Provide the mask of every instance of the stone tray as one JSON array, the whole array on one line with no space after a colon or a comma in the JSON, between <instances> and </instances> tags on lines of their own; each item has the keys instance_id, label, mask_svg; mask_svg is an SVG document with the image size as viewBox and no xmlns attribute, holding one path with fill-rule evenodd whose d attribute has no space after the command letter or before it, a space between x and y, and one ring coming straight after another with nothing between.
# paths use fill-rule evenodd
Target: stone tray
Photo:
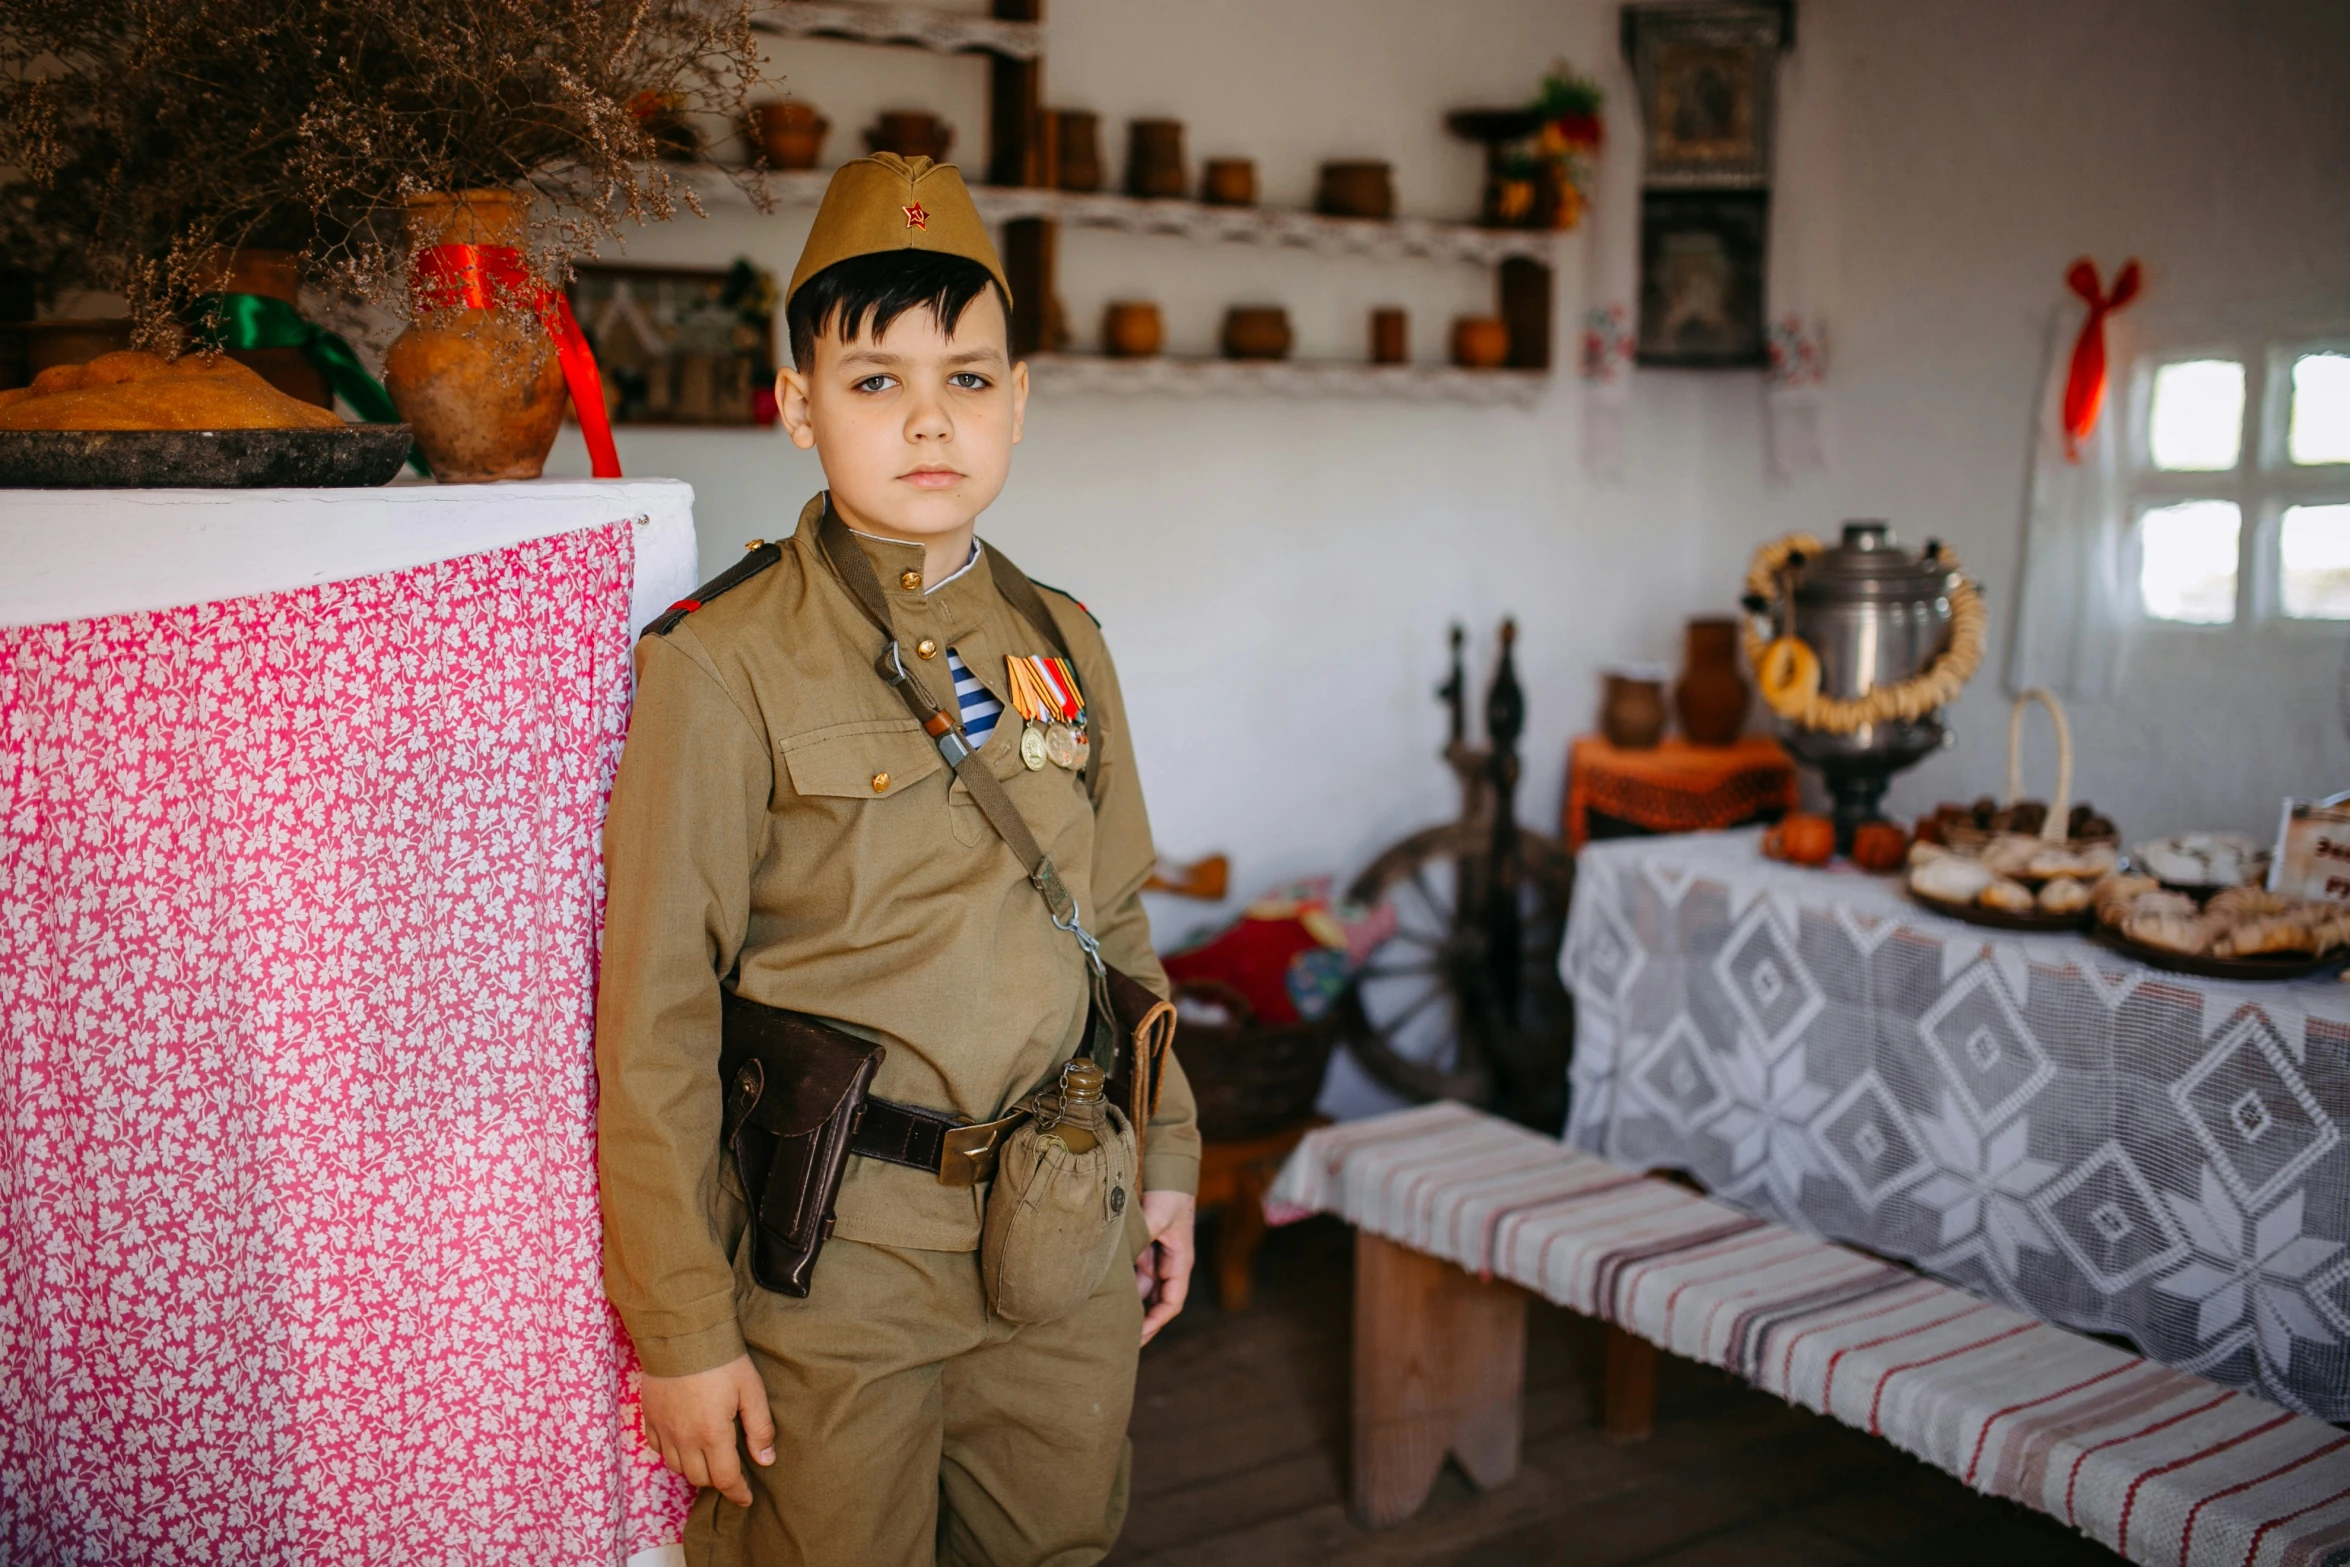
<instances>
[{"instance_id":1,"label":"stone tray","mask_svg":"<svg viewBox=\"0 0 2350 1567\"><path fill-rule=\"evenodd\" d=\"M265 429L116 431L0 431L0 488L369 487L388 483L406 462L413 440L409 425L354 424L341 429Z\"/></svg>"}]
</instances>

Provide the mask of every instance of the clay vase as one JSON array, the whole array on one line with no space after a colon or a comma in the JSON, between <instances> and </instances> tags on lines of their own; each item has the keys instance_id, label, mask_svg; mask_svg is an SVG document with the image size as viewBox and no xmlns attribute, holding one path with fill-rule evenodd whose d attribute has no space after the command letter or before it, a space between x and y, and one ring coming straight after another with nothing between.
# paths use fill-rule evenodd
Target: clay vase
<instances>
[{"instance_id":1,"label":"clay vase","mask_svg":"<svg viewBox=\"0 0 2350 1567\"><path fill-rule=\"evenodd\" d=\"M1129 150L1127 168L1127 190L1130 195L1147 198L1180 198L1186 193L1183 146L1183 121L1168 119L1136 119L1129 123Z\"/></svg>"},{"instance_id":2,"label":"clay vase","mask_svg":"<svg viewBox=\"0 0 2350 1567\"><path fill-rule=\"evenodd\" d=\"M1222 344L1225 357L1236 360L1279 360L1287 357L1292 339L1290 324L1285 309L1273 306L1235 306L1228 310L1223 327Z\"/></svg>"},{"instance_id":3,"label":"clay vase","mask_svg":"<svg viewBox=\"0 0 2350 1567\"><path fill-rule=\"evenodd\" d=\"M1253 160L1240 158L1209 159L1203 169L1200 197L1202 203L1225 206L1252 206L1256 204L1258 191L1256 166Z\"/></svg>"},{"instance_id":4,"label":"clay vase","mask_svg":"<svg viewBox=\"0 0 2350 1567\"><path fill-rule=\"evenodd\" d=\"M945 160L954 138L954 131L935 115L924 111L885 111L878 115L876 125L864 133L870 152L891 152L905 158L927 157L936 162Z\"/></svg>"},{"instance_id":5,"label":"clay vase","mask_svg":"<svg viewBox=\"0 0 2350 1567\"><path fill-rule=\"evenodd\" d=\"M1119 358L1141 358L1156 355L1163 345L1163 320L1158 306L1153 302L1113 301L1106 307L1102 334L1104 349L1109 356Z\"/></svg>"},{"instance_id":6,"label":"clay vase","mask_svg":"<svg viewBox=\"0 0 2350 1567\"><path fill-rule=\"evenodd\" d=\"M1738 623L1726 617L1692 618L1687 627L1686 662L1673 696L1682 731L1691 743L1702 746L1728 746L1737 740L1744 731L1751 689L1738 668Z\"/></svg>"},{"instance_id":7,"label":"clay vase","mask_svg":"<svg viewBox=\"0 0 2350 1567\"><path fill-rule=\"evenodd\" d=\"M1506 364L1509 350L1509 336L1506 324L1496 317L1464 316L1455 319L1452 338L1452 355L1456 364L1470 369L1494 369Z\"/></svg>"},{"instance_id":8,"label":"clay vase","mask_svg":"<svg viewBox=\"0 0 2350 1567\"><path fill-rule=\"evenodd\" d=\"M1372 310L1370 317L1370 359L1373 364L1393 365L1406 363L1409 357L1408 316L1402 308L1384 307Z\"/></svg>"},{"instance_id":9,"label":"clay vase","mask_svg":"<svg viewBox=\"0 0 2350 1567\"><path fill-rule=\"evenodd\" d=\"M394 343L385 358L383 380L401 417L412 426L418 446L440 483L538 478L563 419L568 393L554 344L537 316L523 309L492 310L458 309L418 317ZM507 190L471 190L409 197L406 235L412 254L442 243L521 247L527 234L522 199Z\"/></svg>"},{"instance_id":10,"label":"clay vase","mask_svg":"<svg viewBox=\"0 0 2350 1567\"><path fill-rule=\"evenodd\" d=\"M780 170L809 170L816 166L831 123L811 104L799 100L759 104L751 113L753 138L768 166Z\"/></svg>"},{"instance_id":11,"label":"clay vase","mask_svg":"<svg viewBox=\"0 0 2350 1567\"><path fill-rule=\"evenodd\" d=\"M298 304L299 284L298 258L293 252L261 249L237 249L215 252L208 263L203 292L252 294ZM333 408L334 396L325 376L297 347L227 349L227 356L253 369L277 389L297 399L320 407Z\"/></svg>"},{"instance_id":12,"label":"clay vase","mask_svg":"<svg viewBox=\"0 0 2350 1567\"><path fill-rule=\"evenodd\" d=\"M1600 727L1605 738L1618 749L1641 750L1654 748L1662 739L1666 721L1666 706L1663 680L1632 672L1612 671L1605 674Z\"/></svg>"},{"instance_id":13,"label":"clay vase","mask_svg":"<svg viewBox=\"0 0 2350 1567\"><path fill-rule=\"evenodd\" d=\"M1059 189L1078 192L1097 192L1102 188L1104 176L1099 147L1098 116L1090 111L1063 110L1050 112L1049 119L1054 145L1055 183Z\"/></svg>"},{"instance_id":14,"label":"clay vase","mask_svg":"<svg viewBox=\"0 0 2350 1567\"><path fill-rule=\"evenodd\" d=\"M1395 199L1390 165L1381 161L1341 161L1322 164L1315 208L1324 215L1385 220L1394 214Z\"/></svg>"}]
</instances>

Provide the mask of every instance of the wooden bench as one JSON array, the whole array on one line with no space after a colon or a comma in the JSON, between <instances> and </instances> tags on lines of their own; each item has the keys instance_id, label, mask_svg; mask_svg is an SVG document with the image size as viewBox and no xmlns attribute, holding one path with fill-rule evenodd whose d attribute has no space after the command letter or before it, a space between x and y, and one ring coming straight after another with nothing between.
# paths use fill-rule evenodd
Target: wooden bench
<instances>
[{"instance_id":1,"label":"wooden bench","mask_svg":"<svg viewBox=\"0 0 2350 1567\"><path fill-rule=\"evenodd\" d=\"M2049 1513L2136 1562L2166 1566L2302 1567L2350 1547L2350 1434L1723 1205L1701 1194L1624 1170L1463 1106L1438 1104L1314 1132L1302 1142L1266 1200L1272 1222L1332 1211L1358 1227L1353 1481L1355 1508L1368 1524L1394 1523L1416 1511L1448 1452L1481 1487L1506 1482L1517 1470L1527 1292L1614 1324L1626 1340L1725 1368L1764 1389L1888 1440L1979 1490ZM1606 1420L1632 1436L1644 1425L1641 1351L1611 1351Z\"/></svg>"}]
</instances>

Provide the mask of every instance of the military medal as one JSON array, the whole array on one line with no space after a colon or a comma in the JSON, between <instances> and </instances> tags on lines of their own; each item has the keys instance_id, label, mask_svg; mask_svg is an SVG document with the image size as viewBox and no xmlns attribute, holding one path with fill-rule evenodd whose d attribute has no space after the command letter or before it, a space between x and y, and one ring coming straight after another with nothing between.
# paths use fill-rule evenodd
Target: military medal
<instances>
[{"instance_id":1,"label":"military medal","mask_svg":"<svg viewBox=\"0 0 2350 1567\"><path fill-rule=\"evenodd\" d=\"M1036 655L1008 656L1008 676L1016 706L1027 724L1021 739L1021 760L1034 771L1047 761L1068 771L1080 768L1086 758L1086 718L1083 698L1067 660Z\"/></svg>"}]
</instances>

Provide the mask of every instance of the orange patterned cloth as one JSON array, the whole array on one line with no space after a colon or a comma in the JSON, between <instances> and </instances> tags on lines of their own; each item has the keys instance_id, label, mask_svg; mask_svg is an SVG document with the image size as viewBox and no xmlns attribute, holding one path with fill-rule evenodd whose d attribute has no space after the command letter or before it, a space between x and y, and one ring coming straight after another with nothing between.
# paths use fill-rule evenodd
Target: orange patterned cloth
<instances>
[{"instance_id":1,"label":"orange patterned cloth","mask_svg":"<svg viewBox=\"0 0 2350 1567\"><path fill-rule=\"evenodd\" d=\"M1675 736L1648 750L1622 750L1598 735L1584 735L1572 740L1562 831L1570 849L1579 851L1589 836L1589 817L1593 810L1662 834L1722 829L1751 821L1763 813L1794 811L1797 801L1794 764L1778 742L1766 735L1747 735L1727 747L1699 747Z\"/></svg>"}]
</instances>

